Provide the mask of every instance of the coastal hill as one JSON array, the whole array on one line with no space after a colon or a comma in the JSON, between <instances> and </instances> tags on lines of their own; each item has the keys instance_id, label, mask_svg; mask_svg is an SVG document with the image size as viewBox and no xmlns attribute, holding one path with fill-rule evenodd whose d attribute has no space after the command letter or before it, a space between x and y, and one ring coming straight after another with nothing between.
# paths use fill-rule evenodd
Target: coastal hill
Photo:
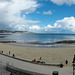
<instances>
[{"instance_id":1,"label":"coastal hill","mask_svg":"<svg viewBox=\"0 0 75 75\"><path fill-rule=\"evenodd\" d=\"M0 30L0 33L32 33L34 32L22 31L12 31L4 30Z\"/></svg>"}]
</instances>

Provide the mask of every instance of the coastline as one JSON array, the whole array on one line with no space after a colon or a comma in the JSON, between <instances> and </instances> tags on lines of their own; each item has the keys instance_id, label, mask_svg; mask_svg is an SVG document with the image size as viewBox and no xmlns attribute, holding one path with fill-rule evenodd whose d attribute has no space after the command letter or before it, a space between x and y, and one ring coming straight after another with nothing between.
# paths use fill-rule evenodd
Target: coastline
<instances>
[{"instance_id":1,"label":"coastline","mask_svg":"<svg viewBox=\"0 0 75 75\"><path fill-rule=\"evenodd\" d=\"M48 47L36 47L22 46L12 45L1 43L0 44L0 51L2 51L6 54L8 55L10 50L12 56L14 54L17 56L15 57L22 58L23 59L32 61L34 59L39 60L40 57L42 57L42 60L40 61L43 61L47 63L61 63L65 64L65 60L69 60L67 61L69 62L67 66L69 67L73 65L72 64L73 57L75 53L75 47L50 47L52 48Z\"/></svg>"}]
</instances>

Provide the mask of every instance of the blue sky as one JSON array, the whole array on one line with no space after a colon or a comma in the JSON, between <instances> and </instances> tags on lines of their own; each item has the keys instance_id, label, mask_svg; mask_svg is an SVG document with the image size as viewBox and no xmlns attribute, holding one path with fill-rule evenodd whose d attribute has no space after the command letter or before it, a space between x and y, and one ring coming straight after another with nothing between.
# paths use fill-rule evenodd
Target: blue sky
<instances>
[{"instance_id":1,"label":"blue sky","mask_svg":"<svg viewBox=\"0 0 75 75\"><path fill-rule=\"evenodd\" d=\"M75 33L75 9L74 11L75 7L75 0L1 0L0 3L0 30L12 30L27 31L31 32L44 33Z\"/></svg>"}]
</instances>

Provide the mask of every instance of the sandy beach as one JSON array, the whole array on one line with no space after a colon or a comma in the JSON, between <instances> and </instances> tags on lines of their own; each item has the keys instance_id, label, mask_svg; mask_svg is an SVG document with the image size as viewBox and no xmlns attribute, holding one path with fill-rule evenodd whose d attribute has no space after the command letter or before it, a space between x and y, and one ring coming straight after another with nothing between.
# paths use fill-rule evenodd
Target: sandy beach
<instances>
[{"instance_id":1,"label":"sandy beach","mask_svg":"<svg viewBox=\"0 0 75 75\"><path fill-rule=\"evenodd\" d=\"M41 47L32 47L22 46L12 45L0 43L0 51L2 51L6 54L9 54L9 50L11 52L10 56L11 55L14 53L16 56L16 57L28 60L32 60L31 61L35 58L37 60L39 60L40 57L42 57L42 60L40 61L45 61L47 63L64 63L65 65L65 60L68 60L68 66L67 64L68 67L72 66L73 57L75 53L75 47L59 47L55 48L57 47L53 48Z\"/></svg>"}]
</instances>

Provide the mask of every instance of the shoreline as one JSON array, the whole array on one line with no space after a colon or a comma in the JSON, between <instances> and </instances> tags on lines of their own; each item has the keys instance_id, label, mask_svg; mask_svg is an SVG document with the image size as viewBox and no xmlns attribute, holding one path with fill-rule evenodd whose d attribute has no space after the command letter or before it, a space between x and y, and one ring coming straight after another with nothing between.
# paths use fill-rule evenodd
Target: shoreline
<instances>
[{"instance_id":1,"label":"shoreline","mask_svg":"<svg viewBox=\"0 0 75 75\"><path fill-rule=\"evenodd\" d=\"M7 43L5 44L12 45L20 46L29 47L38 47L51 48L62 48L65 47L63 48L70 47L75 47L75 44L59 44L47 45L39 45L33 44L21 43L16 43L12 42L14 43Z\"/></svg>"},{"instance_id":2,"label":"shoreline","mask_svg":"<svg viewBox=\"0 0 75 75\"><path fill-rule=\"evenodd\" d=\"M11 40L0 40L0 43L5 43L13 45L25 46L36 47L75 47L75 40L67 40L59 41L52 43L46 43L34 42L27 42L23 43Z\"/></svg>"},{"instance_id":3,"label":"shoreline","mask_svg":"<svg viewBox=\"0 0 75 75\"><path fill-rule=\"evenodd\" d=\"M50 47L48 46L49 47L44 46L46 47L42 46L36 46L32 45L34 46L24 45L20 45L24 43L15 44L17 43L2 43L2 44L15 46L28 47L41 48L68 48L75 47L75 46L57 46ZM74 45L75 45L75 44L74 43Z\"/></svg>"},{"instance_id":4,"label":"shoreline","mask_svg":"<svg viewBox=\"0 0 75 75\"><path fill-rule=\"evenodd\" d=\"M49 48L51 47L46 48L48 47L43 48L45 47L35 47L21 46L12 45L1 43L0 44L0 51L2 51L6 54L9 55L9 51L11 52L10 56L11 55L15 54L17 56L15 57L21 58L27 60L25 59L32 61L34 59L39 60L40 57L42 57L42 60L40 61L43 61L47 63L61 63L65 64L65 60L69 60L67 61L69 62L67 66L70 66L68 67L72 66L72 63L73 57L75 53L75 47L60 47L62 48L57 47Z\"/></svg>"}]
</instances>

